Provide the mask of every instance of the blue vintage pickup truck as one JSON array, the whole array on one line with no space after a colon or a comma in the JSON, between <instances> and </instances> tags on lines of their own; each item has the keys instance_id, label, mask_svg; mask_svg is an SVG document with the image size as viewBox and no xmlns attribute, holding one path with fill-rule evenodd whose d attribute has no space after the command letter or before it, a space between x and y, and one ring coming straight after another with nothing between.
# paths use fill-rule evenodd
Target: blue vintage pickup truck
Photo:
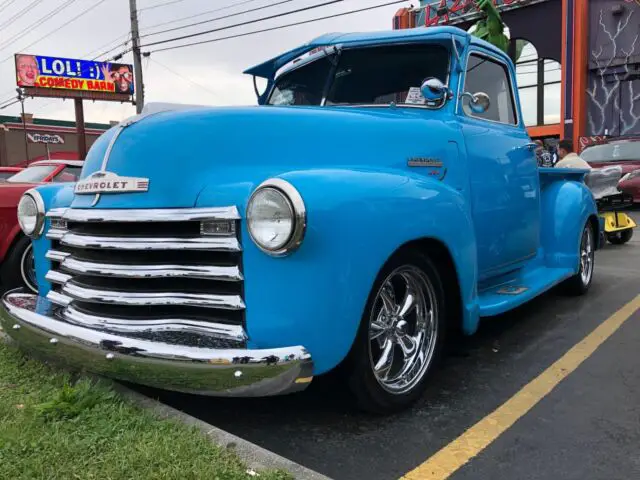
<instances>
[{"instance_id":1,"label":"blue vintage pickup truck","mask_svg":"<svg viewBox=\"0 0 640 480\"><path fill-rule=\"evenodd\" d=\"M102 375L168 389L217 396L267 396L303 390L315 376L337 371L362 408L381 413L403 409L419 397L451 331L473 334L480 320L513 309L557 285L573 294L586 293L592 281L599 228L596 207L581 170L537 168L534 148L523 124L513 64L501 51L457 28L442 27L374 33L326 35L246 71L267 81L264 93L257 88L259 107L151 109L110 129L92 146L77 184L41 186L24 194L19 207L20 226L33 240L39 295L13 290L2 298L1 327L25 349Z\"/></svg>"}]
</instances>

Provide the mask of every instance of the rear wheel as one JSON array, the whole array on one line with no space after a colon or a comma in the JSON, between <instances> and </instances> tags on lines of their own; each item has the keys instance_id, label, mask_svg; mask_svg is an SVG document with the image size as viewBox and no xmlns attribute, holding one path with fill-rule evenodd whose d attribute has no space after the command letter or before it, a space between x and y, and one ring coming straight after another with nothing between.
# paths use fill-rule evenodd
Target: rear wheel
<instances>
[{"instance_id":1,"label":"rear wheel","mask_svg":"<svg viewBox=\"0 0 640 480\"><path fill-rule=\"evenodd\" d=\"M607 233L607 239L610 243L618 245L624 244L628 242L633 236L633 229L630 229Z\"/></svg>"},{"instance_id":2,"label":"rear wheel","mask_svg":"<svg viewBox=\"0 0 640 480\"><path fill-rule=\"evenodd\" d=\"M35 265L33 255L33 250L31 240L27 237L21 236L16 242L0 268L0 279L2 290L6 291L10 289L24 287L37 294L37 283L35 273Z\"/></svg>"},{"instance_id":3,"label":"rear wheel","mask_svg":"<svg viewBox=\"0 0 640 480\"><path fill-rule=\"evenodd\" d=\"M441 275L428 257L413 251L405 251L395 256L381 272L370 295L356 340L347 360L348 379L350 388L361 408L374 413L388 413L405 408L419 398L425 387L427 377L440 355L444 341L445 325L445 297Z\"/></svg>"},{"instance_id":4,"label":"rear wheel","mask_svg":"<svg viewBox=\"0 0 640 480\"><path fill-rule=\"evenodd\" d=\"M582 233L579 250L579 256L580 266L577 274L565 281L564 286L565 292L571 295L581 295L587 292L592 282L593 276L595 257L595 237L590 222L587 221Z\"/></svg>"}]
</instances>

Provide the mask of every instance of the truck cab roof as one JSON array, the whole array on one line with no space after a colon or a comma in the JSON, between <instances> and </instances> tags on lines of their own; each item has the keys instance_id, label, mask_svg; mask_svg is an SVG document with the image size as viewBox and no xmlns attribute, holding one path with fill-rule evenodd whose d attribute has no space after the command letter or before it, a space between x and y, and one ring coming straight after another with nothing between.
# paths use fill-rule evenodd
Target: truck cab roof
<instances>
[{"instance_id":1,"label":"truck cab roof","mask_svg":"<svg viewBox=\"0 0 640 480\"><path fill-rule=\"evenodd\" d=\"M408 42L418 42L426 40L441 40L454 38L459 44L479 45L509 63L509 58L504 52L493 45L472 35L458 27L446 26L438 26L436 27L422 27L410 29L394 30L353 33L331 33L320 36L309 42L244 71L244 73L263 78L271 79L280 68L296 58L316 48L328 47L334 45L364 46Z\"/></svg>"}]
</instances>

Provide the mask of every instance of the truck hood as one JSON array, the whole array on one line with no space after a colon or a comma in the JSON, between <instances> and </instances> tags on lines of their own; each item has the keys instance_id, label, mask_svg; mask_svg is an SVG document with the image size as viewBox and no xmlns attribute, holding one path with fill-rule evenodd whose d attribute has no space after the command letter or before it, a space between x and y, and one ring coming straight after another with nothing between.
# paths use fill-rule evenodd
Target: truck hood
<instances>
[{"instance_id":1,"label":"truck hood","mask_svg":"<svg viewBox=\"0 0 640 480\"><path fill-rule=\"evenodd\" d=\"M399 108L297 107L237 107L233 108L204 108L150 113L122 130L112 146L105 170L120 176L149 178L149 190L143 193L102 194L95 208L179 208L195 206L202 189L242 184L242 191L248 191L267 178L291 171L347 167L364 168L406 168L409 157L433 155L436 145L446 145L446 139L438 135L443 128L440 112L421 109ZM82 174L83 179L100 170L110 141L120 127L114 127L96 141L87 156ZM74 208L88 208L92 206L95 195L75 195Z\"/></svg>"}]
</instances>

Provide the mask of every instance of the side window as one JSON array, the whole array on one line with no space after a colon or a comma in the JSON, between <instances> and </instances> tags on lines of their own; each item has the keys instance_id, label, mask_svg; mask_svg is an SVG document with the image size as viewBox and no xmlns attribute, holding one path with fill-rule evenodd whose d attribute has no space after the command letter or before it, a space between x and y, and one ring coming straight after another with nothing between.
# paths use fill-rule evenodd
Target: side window
<instances>
[{"instance_id":1,"label":"side window","mask_svg":"<svg viewBox=\"0 0 640 480\"><path fill-rule=\"evenodd\" d=\"M485 113L475 113L470 110L468 97L462 100L462 107L466 115L507 124L516 124L515 104L512 92L509 74L506 66L483 56L473 54L469 57L465 80L464 91L474 94L480 92L486 93L490 99L490 107Z\"/></svg>"}]
</instances>

